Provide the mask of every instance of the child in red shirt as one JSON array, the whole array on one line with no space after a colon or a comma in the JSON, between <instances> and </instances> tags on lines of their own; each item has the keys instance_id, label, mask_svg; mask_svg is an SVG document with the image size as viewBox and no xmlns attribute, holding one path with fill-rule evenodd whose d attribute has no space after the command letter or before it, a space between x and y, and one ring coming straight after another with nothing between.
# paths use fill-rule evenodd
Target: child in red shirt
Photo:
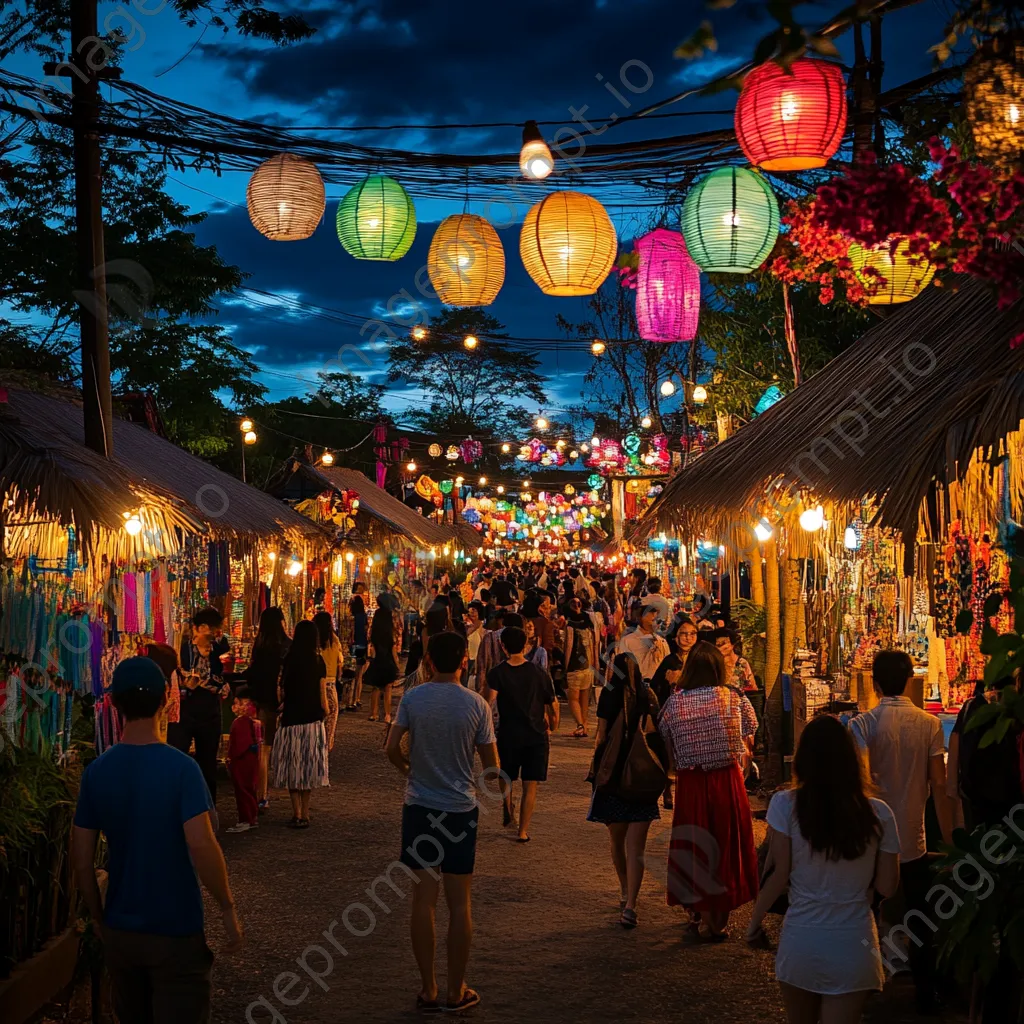
<instances>
[{"instance_id":1,"label":"child in red shirt","mask_svg":"<svg viewBox=\"0 0 1024 1024\"><path fill-rule=\"evenodd\" d=\"M228 829L232 833L243 832L258 826L258 808L257 791L262 740L262 726L258 719L256 706L249 700L243 697L236 697L232 706L235 719L231 726L227 758L229 773L234 787L239 823Z\"/></svg>"}]
</instances>

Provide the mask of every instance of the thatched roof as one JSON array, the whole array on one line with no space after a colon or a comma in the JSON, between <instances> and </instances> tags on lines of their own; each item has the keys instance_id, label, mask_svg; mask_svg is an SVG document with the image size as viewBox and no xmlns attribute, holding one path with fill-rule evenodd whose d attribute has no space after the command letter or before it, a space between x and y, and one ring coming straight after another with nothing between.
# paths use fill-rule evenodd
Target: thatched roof
<instances>
[{"instance_id":1,"label":"thatched roof","mask_svg":"<svg viewBox=\"0 0 1024 1024\"><path fill-rule=\"evenodd\" d=\"M964 280L957 292L933 287L882 322L787 397L674 477L629 536L637 541L661 530L676 530L688 537L703 531L721 531L756 509L768 489L793 496L803 488L820 501L853 502L873 496L880 504L879 522L902 532L906 539L915 537L921 503L933 483L960 478L977 449L995 446L1024 420L1024 348L1011 349L1010 342L1024 327L1024 302L1000 313L990 291L977 282Z\"/></svg>"},{"instance_id":2,"label":"thatched roof","mask_svg":"<svg viewBox=\"0 0 1024 1024\"><path fill-rule=\"evenodd\" d=\"M66 398L19 389L8 389L6 406L0 405L0 493L17 493L38 515L51 516L89 536L96 527L119 530L123 522L122 513L140 505L158 505L165 524L220 537L277 537L288 534L325 539L324 531L282 502L199 459L142 426L120 419L113 420L114 458L108 461L84 446L83 412L79 404Z\"/></svg>"},{"instance_id":3,"label":"thatched roof","mask_svg":"<svg viewBox=\"0 0 1024 1024\"><path fill-rule=\"evenodd\" d=\"M359 496L359 508L355 518L360 531L371 538L382 528L385 534L408 541L425 550L435 547L440 548L453 542L453 532L428 519L383 489L358 470L337 466L313 466L294 458L288 468L290 472L300 472L322 490L355 491Z\"/></svg>"}]
</instances>

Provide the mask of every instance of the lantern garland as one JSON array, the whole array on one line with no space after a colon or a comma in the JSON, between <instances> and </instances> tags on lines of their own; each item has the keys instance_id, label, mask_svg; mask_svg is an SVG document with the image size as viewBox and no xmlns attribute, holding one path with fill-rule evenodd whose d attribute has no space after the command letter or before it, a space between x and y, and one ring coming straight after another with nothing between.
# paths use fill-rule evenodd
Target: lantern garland
<instances>
[{"instance_id":1,"label":"lantern garland","mask_svg":"<svg viewBox=\"0 0 1024 1024\"><path fill-rule=\"evenodd\" d=\"M413 202L403 187L391 177L375 175L367 178L352 188L340 201L337 214L337 233L344 249L358 259L394 261L404 256L410 249L416 234L416 217Z\"/></svg>"},{"instance_id":2,"label":"lantern garland","mask_svg":"<svg viewBox=\"0 0 1024 1024\"><path fill-rule=\"evenodd\" d=\"M492 225L483 217L467 214L449 216L441 222L431 242L428 254L427 267L430 280L442 303L459 307L486 306L493 302L501 288L505 278L505 256L499 236Z\"/></svg>"},{"instance_id":3,"label":"lantern garland","mask_svg":"<svg viewBox=\"0 0 1024 1024\"><path fill-rule=\"evenodd\" d=\"M325 213L326 200L323 180L316 166L309 160L291 153L281 153L263 162L252 174L246 192L247 206L251 222L264 236L275 241L295 241L310 238Z\"/></svg>"},{"instance_id":4,"label":"lantern garland","mask_svg":"<svg viewBox=\"0 0 1024 1024\"><path fill-rule=\"evenodd\" d=\"M706 176L687 193L681 214L682 232L690 255L701 269L708 272L748 273L760 266L771 253L779 232L779 207L770 185L758 174L743 167L721 167Z\"/></svg>"},{"instance_id":5,"label":"lantern garland","mask_svg":"<svg viewBox=\"0 0 1024 1024\"><path fill-rule=\"evenodd\" d=\"M796 60L784 68L774 61L769 61L757 67L746 76L735 110L735 130L742 149L752 165L771 171L795 171L822 167L838 151L847 123L846 83L841 68L822 60L804 57Z\"/></svg>"},{"instance_id":6,"label":"lantern garland","mask_svg":"<svg viewBox=\"0 0 1024 1024\"><path fill-rule=\"evenodd\" d=\"M462 515L464 520L480 533L483 541L524 542L556 547L567 545L571 539L575 543L584 542L590 538L583 532L593 530L604 536L599 524L606 507L601 502L597 491L593 489L585 494L571 494L540 492L513 502L503 497L496 500L486 497L468 497Z\"/></svg>"},{"instance_id":7,"label":"lantern garland","mask_svg":"<svg viewBox=\"0 0 1024 1024\"><path fill-rule=\"evenodd\" d=\"M589 195L571 191L554 192L532 207L526 215L520 238L520 253L527 272L545 294L556 296L578 296L594 294L607 277L615 261L617 242L614 226L603 206Z\"/></svg>"},{"instance_id":8,"label":"lantern garland","mask_svg":"<svg viewBox=\"0 0 1024 1024\"><path fill-rule=\"evenodd\" d=\"M696 337L700 305L700 270L688 253L685 241L680 233L658 227L635 242L640 260L636 279L636 318L641 339L657 342L690 341Z\"/></svg>"}]
</instances>

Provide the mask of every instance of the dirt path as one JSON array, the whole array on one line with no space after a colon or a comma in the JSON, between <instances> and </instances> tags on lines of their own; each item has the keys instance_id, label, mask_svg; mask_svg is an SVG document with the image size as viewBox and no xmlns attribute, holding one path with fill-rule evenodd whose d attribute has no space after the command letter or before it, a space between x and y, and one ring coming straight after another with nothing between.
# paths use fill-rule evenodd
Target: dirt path
<instances>
[{"instance_id":1,"label":"dirt path","mask_svg":"<svg viewBox=\"0 0 1024 1024\"><path fill-rule=\"evenodd\" d=\"M627 933L616 924L618 892L603 827L585 822L590 788L584 783L590 744L561 736L553 741L551 780L541 790L529 845L517 845L501 827L500 810L482 816L474 890L475 937L468 981L482 993L483 1004L470 1015L477 1022L614 1021L671 1021L774 1024L784 1019L771 953L750 951L740 940L712 947L684 940L681 915L664 904L668 817L653 825L638 929ZM399 870L393 876L400 893L378 884L376 903L365 891L398 856L403 783L380 749L381 727L353 714L342 717L331 767L332 788L314 794L309 831L290 831L286 794L278 794L257 833L221 836L248 939L244 952L216 961L214 1021L361 1022L412 1021L418 978L407 937L411 881ZM896 984L872 1008L873 1020L902 1021L907 987ZM224 826L235 820L230 788L224 786L218 807ZM219 924L209 907L209 940L215 951L220 941ZM445 909L438 909L442 979ZM750 908L735 915L734 933L742 934ZM318 984L295 961L304 956L311 973L325 975ZM333 938L345 949L344 955L323 935L333 924Z\"/></svg>"}]
</instances>

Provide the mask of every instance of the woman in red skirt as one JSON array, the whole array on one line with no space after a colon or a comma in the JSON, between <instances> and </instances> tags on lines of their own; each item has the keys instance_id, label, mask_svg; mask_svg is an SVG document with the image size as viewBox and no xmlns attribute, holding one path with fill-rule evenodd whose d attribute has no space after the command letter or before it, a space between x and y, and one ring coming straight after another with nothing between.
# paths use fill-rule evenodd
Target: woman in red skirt
<instances>
[{"instance_id":1,"label":"woman in red skirt","mask_svg":"<svg viewBox=\"0 0 1024 1024\"><path fill-rule=\"evenodd\" d=\"M682 905L694 912L693 926L708 942L727 939L729 912L757 898L758 874L749 802L744 785L742 769L758 724L750 700L728 685L724 657L711 643L699 642L692 648L677 689L666 703L659 725L675 769L676 779L673 825L668 867L668 904Z\"/></svg>"}]
</instances>

